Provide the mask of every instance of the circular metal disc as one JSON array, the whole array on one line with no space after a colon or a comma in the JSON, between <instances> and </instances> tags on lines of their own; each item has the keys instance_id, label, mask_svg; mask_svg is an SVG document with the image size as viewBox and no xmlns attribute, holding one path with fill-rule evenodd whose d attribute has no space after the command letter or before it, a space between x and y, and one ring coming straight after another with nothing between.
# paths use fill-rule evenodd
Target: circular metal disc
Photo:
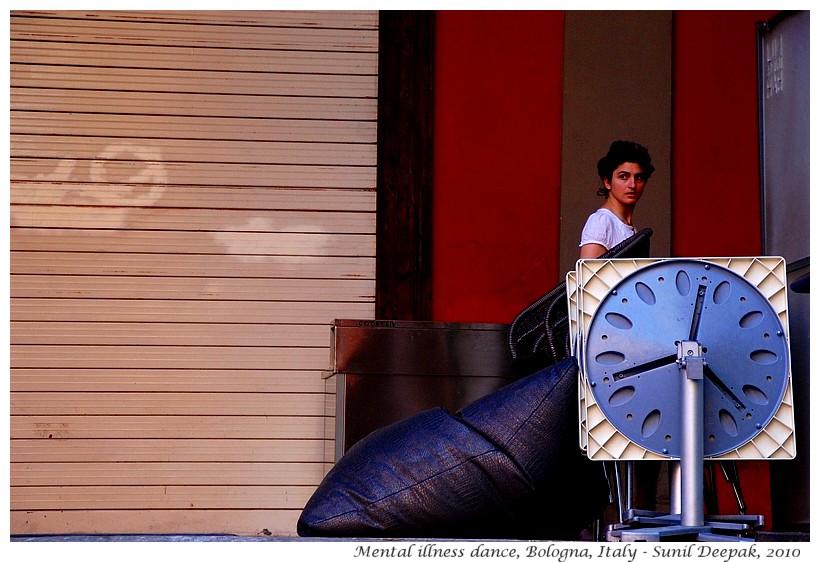
<instances>
[{"instance_id":1,"label":"circular metal disc","mask_svg":"<svg viewBox=\"0 0 820 562\"><path fill-rule=\"evenodd\" d=\"M681 392L684 373L677 363L677 341L694 340L701 344L704 361L704 457L717 456L741 446L760 432L772 418L780 405L788 383L788 346L780 320L765 297L743 277L725 268L699 260L666 260L640 269L621 280L601 302L591 321L585 348L586 372L595 400L612 425L633 442L658 454L680 457Z\"/></svg>"}]
</instances>

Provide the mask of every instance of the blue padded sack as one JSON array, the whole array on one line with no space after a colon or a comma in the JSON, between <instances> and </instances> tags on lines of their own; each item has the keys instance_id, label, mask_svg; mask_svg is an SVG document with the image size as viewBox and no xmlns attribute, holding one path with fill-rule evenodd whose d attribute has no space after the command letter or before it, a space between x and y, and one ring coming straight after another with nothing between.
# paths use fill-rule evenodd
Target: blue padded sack
<instances>
[{"instance_id":1,"label":"blue padded sack","mask_svg":"<svg viewBox=\"0 0 820 562\"><path fill-rule=\"evenodd\" d=\"M572 540L601 513L609 496L602 468L582 455L577 445L577 365L573 357L514 382L470 404L454 415L441 408L430 409L374 432L353 446L328 473L304 508L297 525L298 535L332 537L506 538Z\"/></svg>"}]
</instances>

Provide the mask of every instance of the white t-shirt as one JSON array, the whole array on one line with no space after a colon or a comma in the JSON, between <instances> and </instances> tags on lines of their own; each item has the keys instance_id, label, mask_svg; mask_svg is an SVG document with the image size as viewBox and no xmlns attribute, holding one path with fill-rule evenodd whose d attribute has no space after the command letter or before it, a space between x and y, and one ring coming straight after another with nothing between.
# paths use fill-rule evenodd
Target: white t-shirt
<instances>
[{"instance_id":1,"label":"white t-shirt","mask_svg":"<svg viewBox=\"0 0 820 562\"><path fill-rule=\"evenodd\" d=\"M623 222L613 213L607 209L600 208L589 217L582 231L579 247L591 243L599 244L603 246L608 250L619 243L635 234L636 230Z\"/></svg>"}]
</instances>

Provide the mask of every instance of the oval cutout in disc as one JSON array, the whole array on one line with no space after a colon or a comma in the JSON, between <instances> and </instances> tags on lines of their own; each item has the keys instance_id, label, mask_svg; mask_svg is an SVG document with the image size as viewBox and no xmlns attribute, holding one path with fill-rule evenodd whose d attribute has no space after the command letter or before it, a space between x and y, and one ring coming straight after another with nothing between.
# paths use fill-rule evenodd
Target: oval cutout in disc
<instances>
[{"instance_id":1,"label":"oval cutout in disc","mask_svg":"<svg viewBox=\"0 0 820 562\"><path fill-rule=\"evenodd\" d=\"M691 281L686 271L680 270L676 276L676 286L678 293L682 296L688 295L691 289Z\"/></svg>"},{"instance_id":2,"label":"oval cutout in disc","mask_svg":"<svg viewBox=\"0 0 820 562\"><path fill-rule=\"evenodd\" d=\"M728 299L731 292L731 284L727 281L722 281L715 289L713 295L713 302L718 305L723 303Z\"/></svg>"},{"instance_id":3,"label":"oval cutout in disc","mask_svg":"<svg viewBox=\"0 0 820 562\"><path fill-rule=\"evenodd\" d=\"M633 324L631 320L625 316L621 314L613 312L605 314L605 318L610 325L619 329L623 330L627 330L632 328Z\"/></svg>"},{"instance_id":4,"label":"oval cutout in disc","mask_svg":"<svg viewBox=\"0 0 820 562\"><path fill-rule=\"evenodd\" d=\"M750 312L746 314L740 319L739 323L740 327L745 328L751 328L759 324L764 318L764 314L760 311L756 310Z\"/></svg>"},{"instance_id":5,"label":"oval cutout in disc","mask_svg":"<svg viewBox=\"0 0 820 562\"><path fill-rule=\"evenodd\" d=\"M749 384L743 386L742 390L745 396L751 401L759 405L764 405L768 404L769 400L766 394L756 386Z\"/></svg>"},{"instance_id":6,"label":"oval cutout in disc","mask_svg":"<svg viewBox=\"0 0 820 562\"><path fill-rule=\"evenodd\" d=\"M646 438L649 437L655 433L660 425L661 419L661 412L657 409L653 409L645 418L641 427L641 435Z\"/></svg>"},{"instance_id":7,"label":"oval cutout in disc","mask_svg":"<svg viewBox=\"0 0 820 562\"><path fill-rule=\"evenodd\" d=\"M625 359L624 354L618 352L612 351L608 351L602 353L595 357L595 361L600 364L609 366L616 365L622 363Z\"/></svg>"},{"instance_id":8,"label":"oval cutout in disc","mask_svg":"<svg viewBox=\"0 0 820 562\"><path fill-rule=\"evenodd\" d=\"M727 434L733 437L738 436L738 430L737 423L728 411L724 409L721 409L718 414L721 426Z\"/></svg>"},{"instance_id":9,"label":"oval cutout in disc","mask_svg":"<svg viewBox=\"0 0 820 562\"><path fill-rule=\"evenodd\" d=\"M763 349L758 349L760 350L753 351L750 355L751 360L759 364L764 365L769 365L775 363L779 357L771 351Z\"/></svg>"},{"instance_id":10,"label":"oval cutout in disc","mask_svg":"<svg viewBox=\"0 0 820 562\"><path fill-rule=\"evenodd\" d=\"M635 388L632 386L627 386L619 389L610 396L608 400L609 404L616 406L622 405L629 401L633 397L635 393Z\"/></svg>"},{"instance_id":11,"label":"oval cutout in disc","mask_svg":"<svg viewBox=\"0 0 820 562\"><path fill-rule=\"evenodd\" d=\"M653 290L649 286L642 282L638 282L635 286L635 289L638 296L642 301L649 305L654 305L656 302L656 298Z\"/></svg>"}]
</instances>

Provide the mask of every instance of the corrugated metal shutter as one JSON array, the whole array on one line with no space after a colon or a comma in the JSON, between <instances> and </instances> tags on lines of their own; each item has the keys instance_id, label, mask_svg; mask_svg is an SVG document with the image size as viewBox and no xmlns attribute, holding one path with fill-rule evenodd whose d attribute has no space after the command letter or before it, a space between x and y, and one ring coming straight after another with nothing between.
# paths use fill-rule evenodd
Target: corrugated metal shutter
<instances>
[{"instance_id":1,"label":"corrugated metal shutter","mask_svg":"<svg viewBox=\"0 0 820 562\"><path fill-rule=\"evenodd\" d=\"M217 533L293 535L299 512L325 472L333 431L326 407L333 400L321 375L328 366L331 321L335 318L373 318L375 294L375 190L378 12L27 12L11 11L11 490L11 533Z\"/></svg>"}]
</instances>

